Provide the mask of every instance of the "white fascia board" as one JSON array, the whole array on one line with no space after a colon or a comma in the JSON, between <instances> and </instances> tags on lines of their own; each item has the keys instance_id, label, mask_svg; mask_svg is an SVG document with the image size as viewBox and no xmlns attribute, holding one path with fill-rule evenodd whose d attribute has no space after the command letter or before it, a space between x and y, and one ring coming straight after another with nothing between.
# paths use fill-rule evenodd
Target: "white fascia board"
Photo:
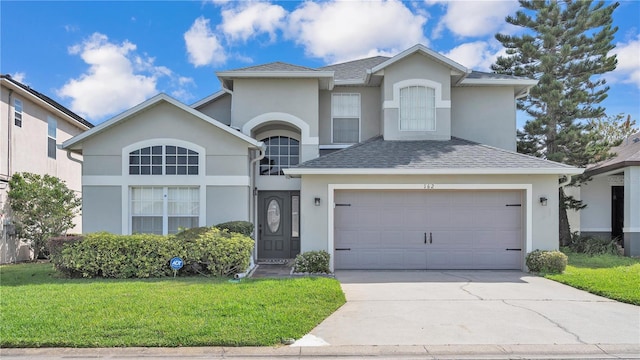
<instances>
[{"instance_id":1,"label":"white fascia board","mask_svg":"<svg viewBox=\"0 0 640 360\"><path fill-rule=\"evenodd\" d=\"M223 89L198 101L189 106L195 108L210 102L224 95L233 93L229 90L223 88Z\"/></svg>"},{"instance_id":2,"label":"white fascia board","mask_svg":"<svg viewBox=\"0 0 640 360\"><path fill-rule=\"evenodd\" d=\"M81 134L74 137L62 143L62 149L73 149L73 146L80 143L88 138L100 133L124 120L125 120L142 111L162 101L169 103L190 114L217 127L222 130L243 140L256 148L261 148L262 143L213 119L202 113L163 93L161 93L142 103L137 105L130 109Z\"/></svg>"},{"instance_id":3,"label":"white fascia board","mask_svg":"<svg viewBox=\"0 0 640 360\"><path fill-rule=\"evenodd\" d=\"M91 129L91 128L65 113L52 105L46 101L40 98L18 86L14 84L10 81L6 79L2 78L2 85L13 90L14 92L19 93L22 97L26 98L42 107L43 107L54 113L58 117L64 119L64 120L73 124L79 128L83 130L87 130Z\"/></svg>"},{"instance_id":4,"label":"white fascia board","mask_svg":"<svg viewBox=\"0 0 640 360\"><path fill-rule=\"evenodd\" d=\"M388 60L374 67L369 71L373 74L404 58L417 52L421 52L437 61L442 63L453 69L457 70L464 74L470 73L468 69L462 65L424 46L425 45L418 44L402 52Z\"/></svg>"},{"instance_id":5,"label":"white fascia board","mask_svg":"<svg viewBox=\"0 0 640 360\"><path fill-rule=\"evenodd\" d=\"M439 169L381 169L371 168L327 169L305 168L291 168L282 170L287 175L524 175L551 175L555 174L560 175L577 175L583 173L584 169L578 168L461 168Z\"/></svg>"},{"instance_id":6,"label":"white fascia board","mask_svg":"<svg viewBox=\"0 0 640 360\"><path fill-rule=\"evenodd\" d=\"M366 85L366 80L350 79L346 80L335 80L334 83L337 86L343 86L362 85L362 86Z\"/></svg>"},{"instance_id":7,"label":"white fascia board","mask_svg":"<svg viewBox=\"0 0 640 360\"><path fill-rule=\"evenodd\" d=\"M226 72L217 72L216 74L220 79L229 78L334 78L334 71L228 71Z\"/></svg>"},{"instance_id":8,"label":"white fascia board","mask_svg":"<svg viewBox=\"0 0 640 360\"><path fill-rule=\"evenodd\" d=\"M518 86L516 85L525 86L534 86L538 84L538 80L528 79L474 79L464 78L460 83L460 85L474 85L497 86Z\"/></svg>"}]
</instances>

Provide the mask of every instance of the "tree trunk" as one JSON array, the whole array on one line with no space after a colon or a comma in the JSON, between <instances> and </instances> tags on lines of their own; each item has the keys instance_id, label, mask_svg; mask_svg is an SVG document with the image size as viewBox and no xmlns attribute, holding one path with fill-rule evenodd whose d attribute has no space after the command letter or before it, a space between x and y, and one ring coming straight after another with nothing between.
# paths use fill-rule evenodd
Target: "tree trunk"
<instances>
[{"instance_id":1,"label":"tree trunk","mask_svg":"<svg viewBox=\"0 0 640 360\"><path fill-rule=\"evenodd\" d=\"M567 208L564 190L561 186L559 189L559 244L561 247L568 246L571 240L571 232L570 225L568 219L567 212Z\"/></svg>"}]
</instances>

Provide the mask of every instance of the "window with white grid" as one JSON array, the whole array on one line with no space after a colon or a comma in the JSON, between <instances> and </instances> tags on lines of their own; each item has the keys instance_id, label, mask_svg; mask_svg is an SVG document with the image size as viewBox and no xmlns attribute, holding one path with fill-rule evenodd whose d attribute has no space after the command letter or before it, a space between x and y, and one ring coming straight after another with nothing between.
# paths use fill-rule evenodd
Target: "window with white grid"
<instances>
[{"instance_id":1,"label":"window with white grid","mask_svg":"<svg viewBox=\"0 0 640 360\"><path fill-rule=\"evenodd\" d=\"M400 89L399 114L400 112L400 130L411 131L435 131L435 89L423 86L408 86Z\"/></svg>"},{"instance_id":2,"label":"window with white grid","mask_svg":"<svg viewBox=\"0 0 640 360\"><path fill-rule=\"evenodd\" d=\"M282 170L297 165L299 162L299 141L295 139L284 136L273 136L261 140L266 145L266 149L264 158L260 160L260 166L259 171L260 175L284 175Z\"/></svg>"},{"instance_id":3,"label":"window with white grid","mask_svg":"<svg viewBox=\"0 0 640 360\"><path fill-rule=\"evenodd\" d=\"M171 187L154 186L150 187L131 187L131 193L130 197L131 201L131 233L175 234L181 229L191 228L199 226L199 215L200 209L199 188L195 187Z\"/></svg>"},{"instance_id":4,"label":"window with white grid","mask_svg":"<svg viewBox=\"0 0 640 360\"><path fill-rule=\"evenodd\" d=\"M332 142L338 144L350 144L360 142L360 121L361 111L360 94L354 93L334 93L332 96Z\"/></svg>"},{"instance_id":5,"label":"window with white grid","mask_svg":"<svg viewBox=\"0 0 640 360\"><path fill-rule=\"evenodd\" d=\"M165 145L156 145L142 148L129 153L129 175L198 175L199 171L199 156L198 152L179 146Z\"/></svg>"}]
</instances>

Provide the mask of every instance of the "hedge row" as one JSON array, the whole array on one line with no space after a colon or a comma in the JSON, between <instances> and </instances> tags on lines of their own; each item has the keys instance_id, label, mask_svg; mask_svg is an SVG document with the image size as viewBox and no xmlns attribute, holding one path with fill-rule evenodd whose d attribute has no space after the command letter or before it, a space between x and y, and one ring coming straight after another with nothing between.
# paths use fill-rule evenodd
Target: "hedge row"
<instances>
[{"instance_id":1,"label":"hedge row","mask_svg":"<svg viewBox=\"0 0 640 360\"><path fill-rule=\"evenodd\" d=\"M247 268L254 243L250 237L239 233L213 227L205 227L185 231L172 236L167 236L147 234L119 235L104 232L89 234L79 238L54 238L50 240L51 259L56 268L69 276L121 278L140 278L170 276L174 273L169 264L169 260L176 255L184 260L184 267L180 270L180 274L193 274L198 273L216 276L230 276Z\"/></svg>"}]
</instances>

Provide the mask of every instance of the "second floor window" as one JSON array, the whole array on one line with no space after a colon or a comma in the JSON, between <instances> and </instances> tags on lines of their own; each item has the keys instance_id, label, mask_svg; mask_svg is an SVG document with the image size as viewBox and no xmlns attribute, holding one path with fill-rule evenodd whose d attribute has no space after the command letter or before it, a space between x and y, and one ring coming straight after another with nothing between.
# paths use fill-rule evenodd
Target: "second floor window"
<instances>
[{"instance_id":1,"label":"second floor window","mask_svg":"<svg viewBox=\"0 0 640 360\"><path fill-rule=\"evenodd\" d=\"M260 175L284 175L282 170L297 165L299 162L299 141L295 139L283 136L274 136L261 140L267 147L264 158L260 162Z\"/></svg>"},{"instance_id":2,"label":"second floor window","mask_svg":"<svg viewBox=\"0 0 640 360\"><path fill-rule=\"evenodd\" d=\"M360 94L354 93L334 93L332 96L332 142L338 144L351 144L360 142Z\"/></svg>"},{"instance_id":3,"label":"second floor window","mask_svg":"<svg viewBox=\"0 0 640 360\"><path fill-rule=\"evenodd\" d=\"M409 131L435 131L435 89L423 86L408 86L400 89L399 115L400 125L400 130Z\"/></svg>"},{"instance_id":4,"label":"second floor window","mask_svg":"<svg viewBox=\"0 0 640 360\"><path fill-rule=\"evenodd\" d=\"M23 105L22 101L18 99L14 99L14 122L15 126L22 127L23 109Z\"/></svg>"},{"instance_id":5,"label":"second floor window","mask_svg":"<svg viewBox=\"0 0 640 360\"><path fill-rule=\"evenodd\" d=\"M47 153L49 158L56 159L56 154L57 150L56 146L57 130L57 120L49 115L48 117L48 125L47 148Z\"/></svg>"},{"instance_id":6,"label":"second floor window","mask_svg":"<svg viewBox=\"0 0 640 360\"><path fill-rule=\"evenodd\" d=\"M129 153L129 175L198 175L199 171L199 156L198 152L182 147L169 145L155 145L136 150Z\"/></svg>"}]
</instances>

